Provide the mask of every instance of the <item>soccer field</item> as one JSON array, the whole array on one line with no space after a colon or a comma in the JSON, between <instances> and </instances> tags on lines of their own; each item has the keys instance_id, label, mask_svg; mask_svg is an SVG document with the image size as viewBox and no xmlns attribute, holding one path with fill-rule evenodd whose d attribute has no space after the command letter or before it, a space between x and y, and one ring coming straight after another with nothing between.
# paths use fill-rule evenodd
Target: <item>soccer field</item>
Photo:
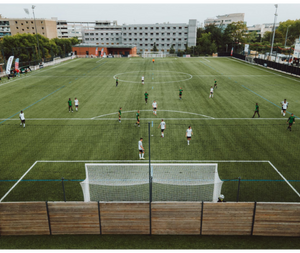
<instances>
[{"instance_id":1,"label":"soccer field","mask_svg":"<svg viewBox=\"0 0 300 253\"><path fill-rule=\"evenodd\" d=\"M145 149L145 163L149 158L149 140L148 129L150 125L151 162L182 162L211 162L218 163L219 177L224 181L222 191L227 201L236 201L239 176L241 180L239 201L250 201L300 202L299 144L300 140L298 122L300 114L300 79L265 68L252 65L233 58L207 58L156 58L154 65L151 59L134 58L76 59L54 66L35 71L9 81L0 81L0 98L1 102L0 119L0 200L5 201L62 201L63 197L61 178L65 179L66 200L71 201L83 201L83 194L79 183L85 179L85 162L139 162L138 141L142 136ZM292 112L297 117L291 132L287 130L286 121ZM289 103L286 116L282 117L280 102L286 98ZM159 124L163 118L166 123L165 137L161 139ZM193 135L189 146L185 136L188 126L192 127ZM19 114L22 109L25 113L26 127L20 126ZM214 85L214 78L218 81L213 98L209 98L210 87ZM257 102L259 106L261 118L252 118ZM135 126L135 113L140 110L140 127ZM73 102L74 113L68 111L68 103L69 97ZM153 115L152 104L155 99L157 103L157 115ZM74 101L75 96L79 101L79 111L75 112ZM121 123L118 122L118 109L122 107ZM147 90L149 94L148 103L145 103L144 94ZM183 90L182 100L178 99L181 86ZM145 76L145 85L141 83L141 76ZM120 80L116 88L116 78Z\"/></svg>"}]
</instances>

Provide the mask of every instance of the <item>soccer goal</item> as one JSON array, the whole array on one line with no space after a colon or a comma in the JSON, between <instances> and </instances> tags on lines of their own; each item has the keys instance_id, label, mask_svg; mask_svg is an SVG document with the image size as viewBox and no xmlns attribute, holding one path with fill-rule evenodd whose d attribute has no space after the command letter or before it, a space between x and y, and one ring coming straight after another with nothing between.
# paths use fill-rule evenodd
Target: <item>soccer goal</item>
<instances>
[{"instance_id":1,"label":"soccer goal","mask_svg":"<svg viewBox=\"0 0 300 253\"><path fill-rule=\"evenodd\" d=\"M102 163L94 164L85 164L86 179L80 183L82 188L85 202L94 201L209 201L216 202L221 192L222 182L218 176L218 164L179 164L175 163L171 164L164 163L160 164L152 164L149 170L149 164L100 164Z\"/></svg>"},{"instance_id":2,"label":"soccer goal","mask_svg":"<svg viewBox=\"0 0 300 253\"><path fill-rule=\"evenodd\" d=\"M165 54L161 52L153 53L155 52L144 52L142 55L143 58L161 58L166 57L166 54Z\"/></svg>"}]
</instances>

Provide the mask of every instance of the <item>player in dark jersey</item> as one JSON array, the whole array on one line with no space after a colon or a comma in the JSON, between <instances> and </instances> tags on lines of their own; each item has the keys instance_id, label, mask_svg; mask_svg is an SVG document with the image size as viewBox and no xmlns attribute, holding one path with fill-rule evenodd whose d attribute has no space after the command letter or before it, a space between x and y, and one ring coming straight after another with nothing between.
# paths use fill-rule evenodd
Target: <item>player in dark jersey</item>
<instances>
[{"instance_id":1,"label":"player in dark jersey","mask_svg":"<svg viewBox=\"0 0 300 253\"><path fill-rule=\"evenodd\" d=\"M180 86L179 93L179 99L182 99L182 94L183 90Z\"/></svg>"},{"instance_id":2,"label":"player in dark jersey","mask_svg":"<svg viewBox=\"0 0 300 253\"><path fill-rule=\"evenodd\" d=\"M260 117L259 111L259 107L257 102L256 105L256 106L254 114L252 117L253 118L254 118L256 113L258 114L258 117Z\"/></svg>"},{"instance_id":3,"label":"player in dark jersey","mask_svg":"<svg viewBox=\"0 0 300 253\"><path fill-rule=\"evenodd\" d=\"M140 127L140 123L139 114L139 109L136 114L136 117L137 121L135 125L138 125L136 126Z\"/></svg>"},{"instance_id":4,"label":"player in dark jersey","mask_svg":"<svg viewBox=\"0 0 300 253\"><path fill-rule=\"evenodd\" d=\"M116 79L116 88L118 85L118 81L119 81L117 76Z\"/></svg>"},{"instance_id":5,"label":"player in dark jersey","mask_svg":"<svg viewBox=\"0 0 300 253\"><path fill-rule=\"evenodd\" d=\"M71 109L73 113L72 102L70 97L68 103L69 109L69 113L70 111Z\"/></svg>"},{"instance_id":6,"label":"player in dark jersey","mask_svg":"<svg viewBox=\"0 0 300 253\"><path fill-rule=\"evenodd\" d=\"M214 89L217 88L217 82L215 78L214 81Z\"/></svg>"},{"instance_id":7,"label":"player in dark jersey","mask_svg":"<svg viewBox=\"0 0 300 253\"><path fill-rule=\"evenodd\" d=\"M145 101L147 105L147 103L149 93L148 95L147 90L144 95L145 97Z\"/></svg>"},{"instance_id":8,"label":"player in dark jersey","mask_svg":"<svg viewBox=\"0 0 300 253\"><path fill-rule=\"evenodd\" d=\"M293 112L289 118L288 117L287 124L288 124L290 125L286 128L289 129L291 132L291 128L292 126L295 122L295 115L294 117Z\"/></svg>"},{"instance_id":9,"label":"player in dark jersey","mask_svg":"<svg viewBox=\"0 0 300 253\"><path fill-rule=\"evenodd\" d=\"M121 124L121 112L122 108L120 107L118 114L119 116L119 121Z\"/></svg>"}]
</instances>

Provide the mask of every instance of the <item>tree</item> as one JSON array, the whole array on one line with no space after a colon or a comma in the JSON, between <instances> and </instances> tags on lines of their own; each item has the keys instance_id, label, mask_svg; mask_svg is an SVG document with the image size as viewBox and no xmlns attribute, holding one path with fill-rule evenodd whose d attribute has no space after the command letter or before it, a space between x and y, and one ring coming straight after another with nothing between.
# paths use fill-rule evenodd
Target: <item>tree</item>
<instances>
[{"instance_id":1,"label":"tree","mask_svg":"<svg viewBox=\"0 0 300 253\"><path fill-rule=\"evenodd\" d=\"M156 45L155 41L154 44L152 51L157 52L158 50L156 46Z\"/></svg>"},{"instance_id":2,"label":"tree","mask_svg":"<svg viewBox=\"0 0 300 253\"><path fill-rule=\"evenodd\" d=\"M243 21L239 21L237 22L233 22L230 24L228 24L224 32L231 37L232 41L232 42L239 43L245 43L246 41L245 36L247 31L247 27L245 23Z\"/></svg>"},{"instance_id":3,"label":"tree","mask_svg":"<svg viewBox=\"0 0 300 253\"><path fill-rule=\"evenodd\" d=\"M174 54L175 52L175 50L173 44L172 44L170 49L169 52L170 54Z\"/></svg>"}]
</instances>

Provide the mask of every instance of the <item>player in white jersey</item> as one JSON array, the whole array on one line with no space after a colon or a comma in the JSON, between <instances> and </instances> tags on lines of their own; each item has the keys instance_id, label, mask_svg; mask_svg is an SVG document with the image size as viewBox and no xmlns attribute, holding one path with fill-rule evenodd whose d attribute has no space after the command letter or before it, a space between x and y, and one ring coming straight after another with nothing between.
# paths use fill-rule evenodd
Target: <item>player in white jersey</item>
<instances>
[{"instance_id":1,"label":"player in white jersey","mask_svg":"<svg viewBox=\"0 0 300 253\"><path fill-rule=\"evenodd\" d=\"M166 124L162 118L162 120L160 124L159 124L158 128L161 127L161 136L163 139L164 135L164 131L166 128Z\"/></svg>"},{"instance_id":2,"label":"player in white jersey","mask_svg":"<svg viewBox=\"0 0 300 253\"><path fill-rule=\"evenodd\" d=\"M21 120L20 126L22 126L22 123L24 128L25 128L25 118L24 113L22 110L19 115L20 120Z\"/></svg>"},{"instance_id":3,"label":"player in white jersey","mask_svg":"<svg viewBox=\"0 0 300 253\"><path fill-rule=\"evenodd\" d=\"M209 98L211 98L212 97L213 99L213 92L214 90L212 86L211 85Z\"/></svg>"},{"instance_id":4,"label":"player in white jersey","mask_svg":"<svg viewBox=\"0 0 300 253\"><path fill-rule=\"evenodd\" d=\"M153 114L158 115L156 114L157 104L155 100L154 100L152 104L153 110Z\"/></svg>"},{"instance_id":5,"label":"player in white jersey","mask_svg":"<svg viewBox=\"0 0 300 253\"><path fill-rule=\"evenodd\" d=\"M77 112L78 110L78 108L79 102L77 98L75 98L74 102L76 110Z\"/></svg>"},{"instance_id":6,"label":"player in white jersey","mask_svg":"<svg viewBox=\"0 0 300 253\"><path fill-rule=\"evenodd\" d=\"M142 144L143 138L140 138L140 141L138 142L139 156L140 159L145 159L144 156L144 149Z\"/></svg>"},{"instance_id":7,"label":"player in white jersey","mask_svg":"<svg viewBox=\"0 0 300 253\"><path fill-rule=\"evenodd\" d=\"M189 143L191 139L191 137L193 134L191 127L190 125L186 131L187 142L189 146Z\"/></svg>"},{"instance_id":8,"label":"player in white jersey","mask_svg":"<svg viewBox=\"0 0 300 253\"><path fill-rule=\"evenodd\" d=\"M143 85L144 83L144 77L143 75L141 79L142 83Z\"/></svg>"},{"instance_id":9,"label":"player in white jersey","mask_svg":"<svg viewBox=\"0 0 300 253\"><path fill-rule=\"evenodd\" d=\"M288 104L289 104L286 100L285 98L284 101L281 102L282 107L281 112L282 115L285 116L287 108L288 108Z\"/></svg>"}]
</instances>

